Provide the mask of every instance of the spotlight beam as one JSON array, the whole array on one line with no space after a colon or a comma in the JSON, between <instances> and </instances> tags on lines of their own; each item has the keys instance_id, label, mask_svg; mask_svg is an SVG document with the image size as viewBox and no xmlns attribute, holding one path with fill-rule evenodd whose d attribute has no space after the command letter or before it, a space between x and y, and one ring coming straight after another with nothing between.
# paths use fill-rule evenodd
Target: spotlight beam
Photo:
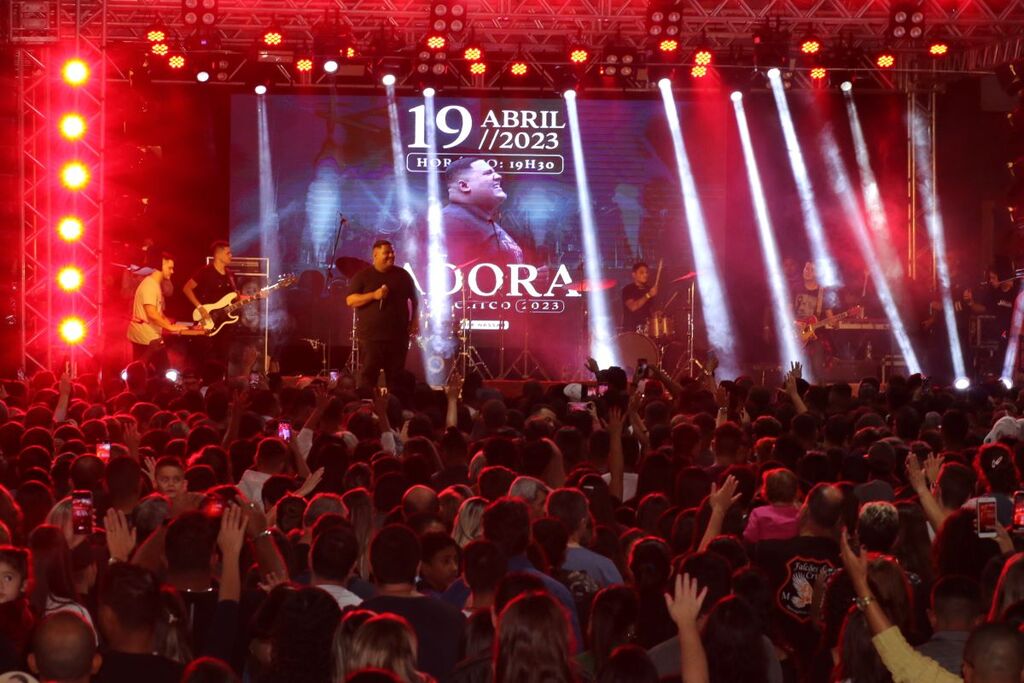
<instances>
[{"instance_id":1,"label":"spotlight beam","mask_svg":"<svg viewBox=\"0 0 1024 683\"><path fill-rule=\"evenodd\" d=\"M918 183L925 212L925 221L935 257L945 323L948 333L951 358L956 379L968 376L957 325L948 264L943 222L931 162L931 146L926 133L927 127L917 111L913 108L909 114L909 127L912 133ZM1003 377L1011 377L1016 358L1016 342L1007 345ZM1020 329L1020 298L1018 295L1012 321L1018 336ZM1005 372L1008 363L1010 373ZM1012 335L1011 341L1019 338Z\"/></svg>"},{"instance_id":2,"label":"spotlight beam","mask_svg":"<svg viewBox=\"0 0 1024 683\"><path fill-rule=\"evenodd\" d=\"M450 314L450 309L447 291L447 256L444 234L440 195L440 172L431 171L427 175L428 208L427 213L428 230L427 287L427 297L432 335L439 335L441 330L449 329L448 321ZM437 153L435 101L434 94L424 91L428 169L439 169ZM431 363L425 363L428 383L433 386L443 385L445 378L443 368L431 367ZM424 352L429 355L451 341L446 338L431 338Z\"/></svg>"},{"instance_id":3,"label":"spotlight beam","mask_svg":"<svg viewBox=\"0 0 1024 683\"><path fill-rule=\"evenodd\" d=\"M822 134L822 146L824 150L834 192L840 199L845 213L848 217L864 261L868 269L896 341L911 374L920 373L921 367L902 321L883 267L874 248L869 230L840 155L838 146L830 130Z\"/></svg>"},{"instance_id":4,"label":"spotlight beam","mask_svg":"<svg viewBox=\"0 0 1024 683\"><path fill-rule=\"evenodd\" d=\"M570 90L563 94L569 125L584 247L586 280L594 282L601 280L601 259L596 226L592 210L582 139L575 92ZM588 320L591 356L603 367L635 361L635 359L617 359L612 341L612 325L606 293L598 288L589 288L587 294L589 311Z\"/></svg>"},{"instance_id":5,"label":"spotlight beam","mask_svg":"<svg viewBox=\"0 0 1024 683\"><path fill-rule=\"evenodd\" d=\"M797 341L790 292L783 272L772 225L751 139L742 97L734 97L732 101L740 135L762 251L766 269L769 275L776 335L780 343L780 366L785 370L790 362L801 362L809 379L813 379L802 349Z\"/></svg>"},{"instance_id":6,"label":"spotlight beam","mask_svg":"<svg viewBox=\"0 0 1024 683\"><path fill-rule=\"evenodd\" d=\"M397 108L394 79L392 78L389 84L385 84L388 109L389 126L391 137L391 146L393 157L393 166L397 184L399 216L400 220L404 225L412 222L412 212L410 206L410 197L408 179L401 139L401 132L400 121ZM414 241L410 240L410 246L415 245ZM416 256L410 252L409 257Z\"/></svg>"},{"instance_id":7,"label":"spotlight beam","mask_svg":"<svg viewBox=\"0 0 1024 683\"><path fill-rule=\"evenodd\" d=\"M874 236L875 244L887 272L894 278L902 275L903 269L891 246L890 235L887 218L880 194L876 177L871 164L869 149L866 142L853 96L852 89L844 89L843 93L854 144L855 154L860 174L864 204L867 210L868 223Z\"/></svg>"},{"instance_id":8,"label":"spotlight beam","mask_svg":"<svg viewBox=\"0 0 1024 683\"><path fill-rule=\"evenodd\" d=\"M791 167L795 178L806 230L817 272L823 285L830 288L841 284L834 261L829 251L820 215L815 200L815 194L796 133L781 76L777 71L773 71L769 79L777 108Z\"/></svg>"},{"instance_id":9,"label":"spotlight beam","mask_svg":"<svg viewBox=\"0 0 1024 683\"><path fill-rule=\"evenodd\" d=\"M724 289L708 234L703 210L683 138L676 104L669 79L662 79L659 83L675 154L689 237L698 276L697 282L710 345L716 354L725 377L735 377L738 373L735 349L735 335Z\"/></svg>"}]
</instances>

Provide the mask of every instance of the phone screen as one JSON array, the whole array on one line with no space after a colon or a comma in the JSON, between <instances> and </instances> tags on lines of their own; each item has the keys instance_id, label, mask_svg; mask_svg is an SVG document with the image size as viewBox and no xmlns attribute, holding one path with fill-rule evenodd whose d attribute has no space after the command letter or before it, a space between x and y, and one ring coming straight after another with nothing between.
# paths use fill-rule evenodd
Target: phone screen
<instances>
[{"instance_id":1,"label":"phone screen","mask_svg":"<svg viewBox=\"0 0 1024 683\"><path fill-rule=\"evenodd\" d=\"M72 493L72 530L75 535L87 535L92 533L93 527L93 502L92 493L88 491L77 490Z\"/></svg>"},{"instance_id":2,"label":"phone screen","mask_svg":"<svg viewBox=\"0 0 1024 683\"><path fill-rule=\"evenodd\" d=\"M96 456L105 462L109 460L111 452L111 446L110 442L98 442L96 445Z\"/></svg>"},{"instance_id":3,"label":"phone screen","mask_svg":"<svg viewBox=\"0 0 1024 683\"><path fill-rule=\"evenodd\" d=\"M1013 520L1012 525L1014 530L1020 533L1024 533L1024 491L1017 491L1014 495Z\"/></svg>"},{"instance_id":4,"label":"phone screen","mask_svg":"<svg viewBox=\"0 0 1024 683\"><path fill-rule=\"evenodd\" d=\"M251 387L255 387L259 385L260 381L260 374L257 372L251 372L249 378L249 383Z\"/></svg>"},{"instance_id":5,"label":"phone screen","mask_svg":"<svg viewBox=\"0 0 1024 683\"><path fill-rule=\"evenodd\" d=\"M569 402L568 406L570 411L577 411L588 412L588 403L584 402Z\"/></svg>"},{"instance_id":6,"label":"phone screen","mask_svg":"<svg viewBox=\"0 0 1024 683\"><path fill-rule=\"evenodd\" d=\"M329 374L330 381L333 383L337 382L340 376L339 371L335 370L331 370Z\"/></svg>"},{"instance_id":7,"label":"phone screen","mask_svg":"<svg viewBox=\"0 0 1024 683\"><path fill-rule=\"evenodd\" d=\"M995 499L986 497L977 499L977 536L985 538L991 538L997 535L996 525L997 521L997 509Z\"/></svg>"},{"instance_id":8,"label":"phone screen","mask_svg":"<svg viewBox=\"0 0 1024 683\"><path fill-rule=\"evenodd\" d=\"M291 423L282 421L278 423L278 437L285 441L290 441L291 437Z\"/></svg>"}]
</instances>

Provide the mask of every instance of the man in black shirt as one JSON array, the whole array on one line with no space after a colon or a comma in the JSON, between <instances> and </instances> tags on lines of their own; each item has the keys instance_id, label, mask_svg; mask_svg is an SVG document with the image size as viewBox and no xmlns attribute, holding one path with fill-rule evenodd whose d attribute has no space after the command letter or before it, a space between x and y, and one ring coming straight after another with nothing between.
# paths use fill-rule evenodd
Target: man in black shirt
<instances>
[{"instance_id":1,"label":"man in black shirt","mask_svg":"<svg viewBox=\"0 0 1024 683\"><path fill-rule=\"evenodd\" d=\"M449 201L442 211L446 250L449 261L458 265L474 260L501 265L524 262L523 251L516 241L494 220L498 208L507 196L501 185L501 176L484 159L465 157L451 163L445 170Z\"/></svg>"},{"instance_id":2,"label":"man in black shirt","mask_svg":"<svg viewBox=\"0 0 1024 683\"><path fill-rule=\"evenodd\" d=\"M210 245L211 262L198 269L184 286L183 291L186 297L195 308L199 309L205 323L211 321L209 312L206 307L217 302L227 294L237 294L242 302L249 298L239 292L232 272L229 268L232 261L232 253L230 245L227 241L217 240ZM233 325L227 325L209 340L195 341L191 344L189 356L192 365L201 368L205 359L212 358L228 366L231 347L234 340Z\"/></svg>"},{"instance_id":3,"label":"man in black shirt","mask_svg":"<svg viewBox=\"0 0 1024 683\"><path fill-rule=\"evenodd\" d=\"M622 293L623 310L622 321L622 330L627 331L635 331L644 325L655 309L654 300L658 292L657 285L649 286L650 269L646 263L638 262L632 268L632 283L623 288Z\"/></svg>"},{"instance_id":4,"label":"man in black shirt","mask_svg":"<svg viewBox=\"0 0 1024 683\"><path fill-rule=\"evenodd\" d=\"M373 247L373 265L357 273L350 283L346 304L358 310L356 331L362 357L361 383L365 386L375 386L379 372L384 371L388 382L392 383L400 370L404 368L409 346L409 337L418 333L418 299L414 283L408 272L394 265L395 253L392 244L385 240L378 240Z\"/></svg>"}]
</instances>

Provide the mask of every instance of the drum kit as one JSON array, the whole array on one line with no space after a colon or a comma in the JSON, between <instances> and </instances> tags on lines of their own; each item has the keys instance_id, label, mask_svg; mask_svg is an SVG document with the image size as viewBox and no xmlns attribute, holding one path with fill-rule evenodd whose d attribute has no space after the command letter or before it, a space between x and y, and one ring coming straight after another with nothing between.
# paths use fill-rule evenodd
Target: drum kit
<instances>
[{"instance_id":1,"label":"drum kit","mask_svg":"<svg viewBox=\"0 0 1024 683\"><path fill-rule=\"evenodd\" d=\"M617 356L624 365L628 373L634 371L639 360L657 365L674 377L682 370L691 371L694 363L694 313L696 273L692 271L670 281L670 285L688 285L686 291L686 303L682 312L685 319L682 331L678 328L676 320L669 312L671 305L679 294L679 290L675 291L662 307L652 312L650 316L634 330L623 330L614 339Z\"/></svg>"}]
</instances>

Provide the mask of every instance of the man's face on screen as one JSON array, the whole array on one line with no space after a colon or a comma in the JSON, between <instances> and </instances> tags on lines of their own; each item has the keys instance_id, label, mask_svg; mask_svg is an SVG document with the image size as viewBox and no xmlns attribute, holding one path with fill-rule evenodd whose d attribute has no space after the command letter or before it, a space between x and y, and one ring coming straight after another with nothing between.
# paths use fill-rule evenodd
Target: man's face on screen
<instances>
[{"instance_id":1,"label":"man's face on screen","mask_svg":"<svg viewBox=\"0 0 1024 683\"><path fill-rule=\"evenodd\" d=\"M487 208L492 208L497 206L507 197L501 185L502 176L493 169L485 160L475 160L459 182L460 189L468 193L470 203Z\"/></svg>"},{"instance_id":2,"label":"man's face on screen","mask_svg":"<svg viewBox=\"0 0 1024 683\"><path fill-rule=\"evenodd\" d=\"M373 251L373 264L375 268L382 271L394 265L395 259L395 253L393 247L388 244L384 244Z\"/></svg>"}]
</instances>

